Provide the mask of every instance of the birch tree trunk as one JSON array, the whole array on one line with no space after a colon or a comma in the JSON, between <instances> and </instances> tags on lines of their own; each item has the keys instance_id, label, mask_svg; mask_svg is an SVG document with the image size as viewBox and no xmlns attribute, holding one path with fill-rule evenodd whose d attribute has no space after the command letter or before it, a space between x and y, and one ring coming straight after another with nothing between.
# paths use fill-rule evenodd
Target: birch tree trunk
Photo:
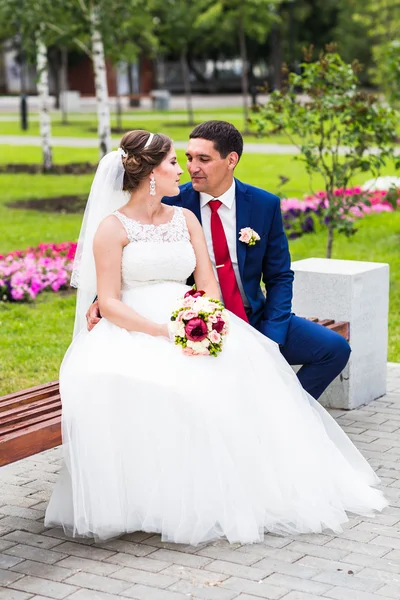
<instances>
[{"instance_id":1,"label":"birch tree trunk","mask_svg":"<svg viewBox=\"0 0 400 600\"><path fill-rule=\"evenodd\" d=\"M98 128L99 144L100 158L106 154L111 151L111 138L110 115L108 97L108 91L103 43L100 28L100 22L99 7L93 2L90 14L92 50L92 56L95 79L96 96L97 104Z\"/></svg>"},{"instance_id":2,"label":"birch tree trunk","mask_svg":"<svg viewBox=\"0 0 400 600\"><path fill-rule=\"evenodd\" d=\"M51 170L53 165L51 142L51 122L49 110L49 97L48 70L47 49L42 40L40 29L37 35L37 56L38 88L39 110L40 132L43 157L43 167L45 172Z\"/></svg>"}]
</instances>

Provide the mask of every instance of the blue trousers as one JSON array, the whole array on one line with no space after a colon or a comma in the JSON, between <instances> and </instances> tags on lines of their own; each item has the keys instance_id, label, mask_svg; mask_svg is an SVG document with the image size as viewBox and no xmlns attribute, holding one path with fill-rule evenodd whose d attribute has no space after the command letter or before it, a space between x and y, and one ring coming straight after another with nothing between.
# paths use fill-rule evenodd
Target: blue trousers
<instances>
[{"instance_id":1,"label":"blue trousers","mask_svg":"<svg viewBox=\"0 0 400 600\"><path fill-rule=\"evenodd\" d=\"M351 350L347 341L340 335L318 324L297 316L293 314L285 343L280 346L281 353L290 365L303 365L297 374L299 380L305 390L317 400L331 382L341 373L348 361Z\"/></svg>"}]
</instances>

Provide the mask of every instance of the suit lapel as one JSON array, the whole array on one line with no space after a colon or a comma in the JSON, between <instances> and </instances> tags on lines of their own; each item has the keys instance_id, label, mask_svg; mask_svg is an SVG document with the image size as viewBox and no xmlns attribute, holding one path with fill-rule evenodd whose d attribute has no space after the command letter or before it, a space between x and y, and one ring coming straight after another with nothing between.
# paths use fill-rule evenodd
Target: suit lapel
<instances>
[{"instance_id":1,"label":"suit lapel","mask_svg":"<svg viewBox=\"0 0 400 600\"><path fill-rule=\"evenodd\" d=\"M190 210L195 214L201 224L202 222L201 218L200 201L200 196L198 192L196 192L191 186L182 192L181 191L182 199L182 206Z\"/></svg>"},{"instance_id":2,"label":"suit lapel","mask_svg":"<svg viewBox=\"0 0 400 600\"><path fill-rule=\"evenodd\" d=\"M247 190L247 187L237 179L235 179L236 185L236 235L237 253L239 270L241 277L243 283L244 281L244 270L247 248L247 244L239 241L239 233L242 228L249 227L251 222L252 196Z\"/></svg>"}]
</instances>

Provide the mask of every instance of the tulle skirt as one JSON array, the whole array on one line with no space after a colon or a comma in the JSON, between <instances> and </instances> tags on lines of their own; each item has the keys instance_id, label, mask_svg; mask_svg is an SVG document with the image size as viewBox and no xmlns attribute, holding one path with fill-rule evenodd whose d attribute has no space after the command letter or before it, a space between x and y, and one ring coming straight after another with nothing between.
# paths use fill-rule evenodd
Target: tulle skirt
<instances>
[{"instance_id":1,"label":"tulle skirt","mask_svg":"<svg viewBox=\"0 0 400 600\"><path fill-rule=\"evenodd\" d=\"M368 516L387 504L380 491L374 488L378 479L366 461L330 415L303 390L291 368L282 357L276 344L231 314L229 335L220 356L187 357L167 339L129 332L104 319L90 332L82 331L70 346L61 367L60 384L63 410L62 425L65 463L47 509L46 526L61 526L72 536L90 536L102 540L137 530L160 533L164 541L194 545L221 537L233 542L249 543L262 541L265 532L284 534L320 532L326 529L339 533L347 512ZM123 301L145 316L161 323L169 319L173 304L188 288L180 283L163 283L140 287L123 293Z\"/></svg>"}]
</instances>

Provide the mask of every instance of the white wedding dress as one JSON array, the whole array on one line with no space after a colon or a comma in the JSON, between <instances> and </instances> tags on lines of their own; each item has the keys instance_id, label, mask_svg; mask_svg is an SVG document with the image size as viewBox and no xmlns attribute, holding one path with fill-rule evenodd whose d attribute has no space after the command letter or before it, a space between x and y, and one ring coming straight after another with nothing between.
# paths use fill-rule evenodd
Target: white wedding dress
<instances>
[{"instance_id":1,"label":"white wedding dress","mask_svg":"<svg viewBox=\"0 0 400 600\"><path fill-rule=\"evenodd\" d=\"M372 487L379 482L369 465L330 415L302 389L293 371L281 355L277 345L231 313L230 332L220 356L188 357L167 339L126 331L103 318L89 334L85 329L74 339L61 365L60 384L63 409L62 421L65 464L46 511L46 526L62 526L68 534L104 539L135 531L160 532L163 541L196 544L220 537L243 543L263 541L264 532L291 534L329 530L339 532L348 512L368 515L387 506L382 493ZM144 225L115 213L125 226L130 242L122 253L122 301L150 319L162 323L168 322L174 302L189 289L184 283L195 267L195 257L182 209L176 208L171 222L160 226Z\"/></svg>"}]
</instances>

